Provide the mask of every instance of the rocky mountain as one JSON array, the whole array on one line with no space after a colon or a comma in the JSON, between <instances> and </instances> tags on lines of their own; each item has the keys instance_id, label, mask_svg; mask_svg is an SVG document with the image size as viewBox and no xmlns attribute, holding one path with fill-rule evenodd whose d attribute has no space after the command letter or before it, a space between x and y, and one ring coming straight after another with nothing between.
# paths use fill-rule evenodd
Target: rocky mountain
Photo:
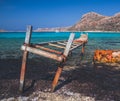
<instances>
[{"instance_id":1,"label":"rocky mountain","mask_svg":"<svg viewBox=\"0 0 120 101\"><path fill-rule=\"evenodd\" d=\"M94 12L90 12L86 14L82 16L82 17L79 22L78 22L74 25L67 30L74 31L120 31L120 13L116 14L113 16L105 16L98 14Z\"/></svg>"},{"instance_id":2,"label":"rocky mountain","mask_svg":"<svg viewBox=\"0 0 120 101\"><path fill-rule=\"evenodd\" d=\"M88 12L90 13L85 14L81 17L80 21L77 22L77 23L70 27L64 27L48 28L39 28L34 31L38 31L41 32L46 31L54 31L58 32L61 31L59 32L64 31L120 31L120 13L118 13L113 16L107 16L101 15L97 13L93 12Z\"/></svg>"}]
</instances>

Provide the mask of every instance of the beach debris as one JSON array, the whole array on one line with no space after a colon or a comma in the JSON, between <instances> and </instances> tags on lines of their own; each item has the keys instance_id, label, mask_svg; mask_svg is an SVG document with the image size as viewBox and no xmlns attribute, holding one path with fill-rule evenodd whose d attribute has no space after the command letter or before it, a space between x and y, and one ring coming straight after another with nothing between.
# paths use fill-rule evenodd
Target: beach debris
<instances>
[{"instance_id":1,"label":"beach debris","mask_svg":"<svg viewBox=\"0 0 120 101\"><path fill-rule=\"evenodd\" d=\"M118 52L113 52L112 55L113 58L120 57L120 51L116 51Z\"/></svg>"},{"instance_id":2,"label":"beach debris","mask_svg":"<svg viewBox=\"0 0 120 101\"><path fill-rule=\"evenodd\" d=\"M113 63L120 62L120 51L110 50L95 50L93 60L98 62L109 63Z\"/></svg>"}]
</instances>

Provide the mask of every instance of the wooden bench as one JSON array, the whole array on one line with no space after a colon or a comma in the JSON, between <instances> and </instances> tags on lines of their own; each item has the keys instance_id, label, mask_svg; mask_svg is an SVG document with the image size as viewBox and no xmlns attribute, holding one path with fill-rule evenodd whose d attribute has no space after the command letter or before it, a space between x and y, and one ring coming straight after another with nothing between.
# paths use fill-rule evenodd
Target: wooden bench
<instances>
[{"instance_id":1,"label":"wooden bench","mask_svg":"<svg viewBox=\"0 0 120 101\"><path fill-rule=\"evenodd\" d=\"M20 83L19 90L22 92L24 89L25 74L26 70L26 64L28 56L28 53L31 52L38 55L44 56L44 57L52 59L57 61L60 62L60 65L59 65L55 75L54 79L52 83L52 90L53 92L58 82L60 76L63 69L63 65L67 58L69 53L73 50L81 46L82 46L82 53L84 53L84 49L85 45L86 44L88 39L87 40L87 37L85 41L76 42L74 39L75 34L73 33L70 34L68 41L53 41L44 43L34 44L30 43L31 36L32 32L32 26L28 26L27 29L25 40L25 43L23 44L21 48L24 52L23 51L23 56L21 70L20 79ZM63 49L63 53L62 51L55 50L45 47L45 45L48 45L49 46L58 48Z\"/></svg>"}]
</instances>

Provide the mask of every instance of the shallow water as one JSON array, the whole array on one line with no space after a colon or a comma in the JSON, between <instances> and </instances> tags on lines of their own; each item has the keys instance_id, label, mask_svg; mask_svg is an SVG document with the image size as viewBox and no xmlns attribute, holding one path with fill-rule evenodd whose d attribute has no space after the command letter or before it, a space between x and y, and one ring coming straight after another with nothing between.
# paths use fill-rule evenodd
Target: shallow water
<instances>
[{"instance_id":1,"label":"shallow water","mask_svg":"<svg viewBox=\"0 0 120 101\"><path fill-rule=\"evenodd\" d=\"M25 36L25 32L1 32L0 35L0 59L15 58L20 58L22 55L22 51L20 49L21 46L24 42ZM89 32L88 35L89 38L88 41L86 48L86 52L85 50L88 59L91 58L92 54L93 54L94 50L99 49L120 49L120 33L115 33L99 32ZM31 42L34 43L46 42L50 41L63 40L67 40L71 32L57 32L59 33L51 32L33 32L32 35ZM74 32L75 34L75 38L77 38L79 37L81 33L79 32ZM78 54L76 53L80 50L78 49L73 53Z\"/></svg>"}]
</instances>

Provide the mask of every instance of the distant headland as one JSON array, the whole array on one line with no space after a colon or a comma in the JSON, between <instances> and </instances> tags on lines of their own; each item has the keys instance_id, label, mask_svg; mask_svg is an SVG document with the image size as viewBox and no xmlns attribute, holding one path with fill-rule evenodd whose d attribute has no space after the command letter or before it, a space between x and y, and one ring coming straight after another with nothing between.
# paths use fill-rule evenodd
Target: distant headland
<instances>
[{"instance_id":1,"label":"distant headland","mask_svg":"<svg viewBox=\"0 0 120 101\"><path fill-rule=\"evenodd\" d=\"M0 29L0 32L6 32L6 30Z\"/></svg>"},{"instance_id":2,"label":"distant headland","mask_svg":"<svg viewBox=\"0 0 120 101\"><path fill-rule=\"evenodd\" d=\"M83 15L79 21L75 24L72 26L68 27L64 27L60 28L62 27L52 28L39 28L34 31L40 32L47 31L61 31L59 32L64 31L97 31L101 32L102 31L107 31L120 32L120 13L118 13L112 16L107 16L101 15L97 13L93 12L89 12L89 13Z\"/></svg>"},{"instance_id":3,"label":"distant headland","mask_svg":"<svg viewBox=\"0 0 120 101\"><path fill-rule=\"evenodd\" d=\"M47 28L38 28L33 31L35 32L57 32L72 31L81 31L96 32L120 32L120 12L112 16L107 16L101 15L95 12L91 12L84 14L80 19L78 22L71 26L63 27ZM9 31L1 29L0 28L0 32L9 32ZM25 32L23 31L16 31L19 32ZM14 32L13 30L12 32Z\"/></svg>"}]
</instances>

